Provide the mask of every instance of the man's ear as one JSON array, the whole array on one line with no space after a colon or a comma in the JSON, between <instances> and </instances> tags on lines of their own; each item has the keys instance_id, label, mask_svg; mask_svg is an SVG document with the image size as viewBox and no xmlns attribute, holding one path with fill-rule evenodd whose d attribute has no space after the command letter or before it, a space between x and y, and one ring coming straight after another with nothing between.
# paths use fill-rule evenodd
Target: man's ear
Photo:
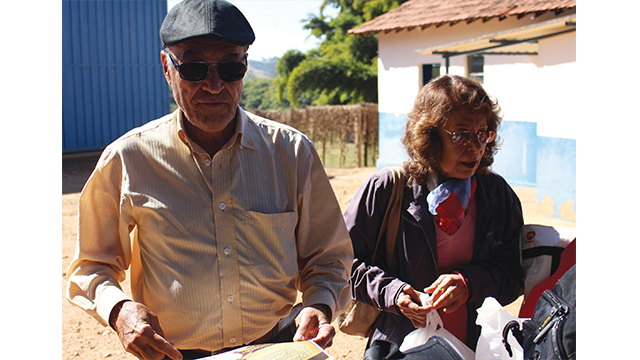
<instances>
[{"instance_id":1,"label":"man's ear","mask_svg":"<svg viewBox=\"0 0 640 360\"><path fill-rule=\"evenodd\" d=\"M167 54L163 51L160 52L161 57L161 61L163 66L163 72L165 76L166 81L168 82L169 86L171 86L170 68L169 67L173 65L169 63L169 62L167 58Z\"/></svg>"}]
</instances>

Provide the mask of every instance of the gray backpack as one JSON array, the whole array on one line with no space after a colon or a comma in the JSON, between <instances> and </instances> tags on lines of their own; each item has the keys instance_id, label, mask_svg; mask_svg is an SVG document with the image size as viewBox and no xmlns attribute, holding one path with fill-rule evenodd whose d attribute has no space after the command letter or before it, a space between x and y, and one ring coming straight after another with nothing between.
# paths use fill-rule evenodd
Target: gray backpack
<instances>
[{"instance_id":1,"label":"gray backpack","mask_svg":"<svg viewBox=\"0 0 640 360\"><path fill-rule=\"evenodd\" d=\"M576 360L576 268L574 264L558 281L552 290L545 290L537 302L532 318L523 322L522 329L517 321L510 321L503 330L503 342L507 350L511 355L511 348L506 339L510 330L524 349L524 360L536 360L540 359L547 360Z\"/></svg>"}]
</instances>

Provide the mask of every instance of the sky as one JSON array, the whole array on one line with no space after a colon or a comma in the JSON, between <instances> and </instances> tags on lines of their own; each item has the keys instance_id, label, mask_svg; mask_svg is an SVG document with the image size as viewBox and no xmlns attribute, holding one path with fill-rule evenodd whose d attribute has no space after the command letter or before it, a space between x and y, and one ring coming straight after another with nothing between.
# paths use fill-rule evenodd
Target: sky
<instances>
[{"instance_id":1,"label":"sky","mask_svg":"<svg viewBox=\"0 0 640 360\"><path fill-rule=\"evenodd\" d=\"M309 37L311 31L303 29L302 19L306 19L310 13L318 15L323 0L227 0L238 8L245 16L253 28L256 38L254 44L250 46L248 53L251 60L260 60L275 57L281 57L287 50L296 49L304 52L317 46L318 40L314 37ZM324 15L335 16L338 11L330 7L325 10ZM181 0L167 0L168 11Z\"/></svg>"}]
</instances>

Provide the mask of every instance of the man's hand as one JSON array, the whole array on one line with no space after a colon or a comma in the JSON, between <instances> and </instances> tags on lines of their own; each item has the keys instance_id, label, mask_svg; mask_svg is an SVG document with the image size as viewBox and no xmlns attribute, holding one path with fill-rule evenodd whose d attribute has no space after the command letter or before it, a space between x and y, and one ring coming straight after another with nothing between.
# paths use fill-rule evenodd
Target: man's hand
<instances>
[{"instance_id":1,"label":"man's hand","mask_svg":"<svg viewBox=\"0 0 640 360\"><path fill-rule=\"evenodd\" d=\"M110 323L117 333L125 350L131 353L140 359L158 360L163 359L165 355L174 360L182 360L182 354L164 339L164 335L158 320L157 315L144 305L133 301L125 301L117 304L112 311L110 318Z\"/></svg>"},{"instance_id":2,"label":"man's hand","mask_svg":"<svg viewBox=\"0 0 640 360\"><path fill-rule=\"evenodd\" d=\"M419 294L413 289L411 285L407 284L397 298L396 304L402 314L410 320L415 328L426 327L426 317L429 312L435 308L431 306L422 306Z\"/></svg>"},{"instance_id":3,"label":"man's hand","mask_svg":"<svg viewBox=\"0 0 640 360\"><path fill-rule=\"evenodd\" d=\"M330 311L327 305L313 305L312 306L303 308L298 316L298 327L293 339L295 341L313 340L313 341L323 348L327 348L331 346L336 332L329 320Z\"/></svg>"}]
</instances>

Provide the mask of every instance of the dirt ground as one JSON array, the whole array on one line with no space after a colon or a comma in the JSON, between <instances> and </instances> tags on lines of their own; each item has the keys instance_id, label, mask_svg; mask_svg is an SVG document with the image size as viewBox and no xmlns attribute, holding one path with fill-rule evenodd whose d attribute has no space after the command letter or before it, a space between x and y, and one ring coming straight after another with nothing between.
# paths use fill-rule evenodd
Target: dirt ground
<instances>
[{"instance_id":1,"label":"dirt ground","mask_svg":"<svg viewBox=\"0 0 640 360\"><path fill-rule=\"evenodd\" d=\"M77 207L80 190L88 178L97 160L99 154L91 154L90 156L76 157L64 157L62 165L62 261L61 291L62 301L62 359L86 360L103 359L117 360L136 359L133 355L126 353L122 347L114 331L109 327L104 327L80 309L70 304L65 297L67 279L66 274L67 268L74 255L77 230ZM358 187L375 169L374 167L350 169L328 168L327 173L343 212ZM333 346L328 349L329 353L337 359L361 360L363 356L366 339L360 337L347 335L338 331ZM575 227L575 222L562 221L536 215L535 189L521 188L514 188L522 200L526 223L537 223ZM507 309L517 312L521 298ZM126 281L122 289L129 291Z\"/></svg>"}]
</instances>

